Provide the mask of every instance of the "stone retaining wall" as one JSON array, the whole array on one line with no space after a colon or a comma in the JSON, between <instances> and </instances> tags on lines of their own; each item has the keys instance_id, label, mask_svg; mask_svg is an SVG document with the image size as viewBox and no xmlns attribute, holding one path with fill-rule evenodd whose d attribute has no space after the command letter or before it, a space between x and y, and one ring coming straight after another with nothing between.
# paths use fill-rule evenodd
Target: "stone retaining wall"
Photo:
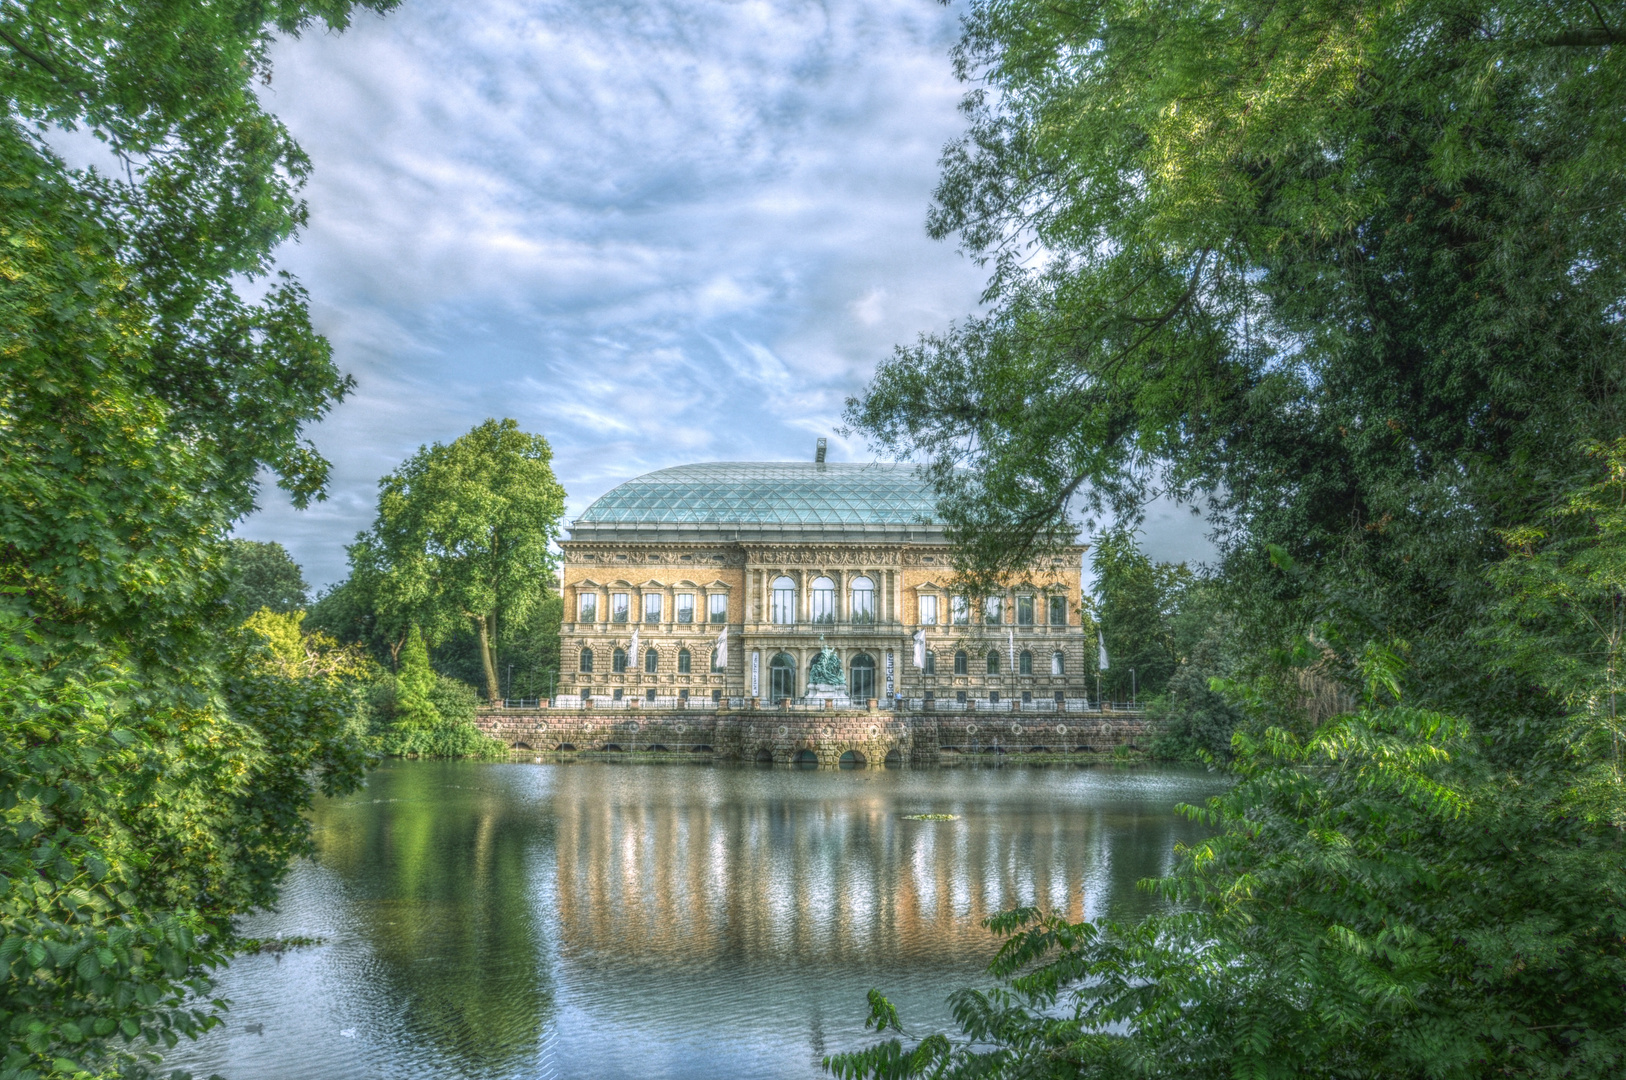
<instances>
[{"instance_id":1,"label":"stone retaining wall","mask_svg":"<svg viewBox=\"0 0 1626 1080\"><path fill-rule=\"evenodd\" d=\"M978 755L1055 755L1111 752L1121 746L1145 749L1156 735L1158 723L1134 714L902 713L885 710L799 711L761 710L707 712L558 709L505 709L480 712L476 725L516 750L555 753L605 753L626 752L688 754L707 759L817 764L826 768L844 763L869 767L906 763L925 764L971 759Z\"/></svg>"}]
</instances>

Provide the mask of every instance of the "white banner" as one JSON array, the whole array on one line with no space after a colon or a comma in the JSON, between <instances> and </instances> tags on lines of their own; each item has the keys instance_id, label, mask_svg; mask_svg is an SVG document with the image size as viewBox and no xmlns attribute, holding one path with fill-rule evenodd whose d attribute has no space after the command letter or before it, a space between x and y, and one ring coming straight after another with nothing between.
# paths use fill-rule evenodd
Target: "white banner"
<instances>
[{"instance_id":1,"label":"white banner","mask_svg":"<svg viewBox=\"0 0 1626 1080\"><path fill-rule=\"evenodd\" d=\"M1098 627L1098 670L1105 671L1109 669L1109 659L1102 632Z\"/></svg>"},{"instance_id":2,"label":"white banner","mask_svg":"<svg viewBox=\"0 0 1626 1080\"><path fill-rule=\"evenodd\" d=\"M926 643L926 637L924 629L918 629L914 636L914 649L913 656L915 666L919 669L924 669L925 665Z\"/></svg>"},{"instance_id":3,"label":"white banner","mask_svg":"<svg viewBox=\"0 0 1626 1080\"><path fill-rule=\"evenodd\" d=\"M631 643L631 648L628 671L637 671L641 670L641 666L639 662L639 629L635 627L632 634Z\"/></svg>"},{"instance_id":4,"label":"white banner","mask_svg":"<svg viewBox=\"0 0 1626 1080\"><path fill-rule=\"evenodd\" d=\"M717 663L718 668L726 670L728 662L728 633L726 625L718 636L716 643Z\"/></svg>"},{"instance_id":5,"label":"white banner","mask_svg":"<svg viewBox=\"0 0 1626 1080\"><path fill-rule=\"evenodd\" d=\"M751 657L750 696L755 697L760 697L760 651L753 650Z\"/></svg>"}]
</instances>

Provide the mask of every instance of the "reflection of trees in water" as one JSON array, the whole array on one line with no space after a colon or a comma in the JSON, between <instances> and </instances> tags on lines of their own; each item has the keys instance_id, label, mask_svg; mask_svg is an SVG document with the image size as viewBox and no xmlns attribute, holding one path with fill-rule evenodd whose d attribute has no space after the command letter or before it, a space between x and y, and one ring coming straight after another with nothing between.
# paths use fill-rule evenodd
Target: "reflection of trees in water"
<instances>
[{"instance_id":1,"label":"reflection of trees in water","mask_svg":"<svg viewBox=\"0 0 1626 1080\"><path fill-rule=\"evenodd\" d=\"M533 880L537 845L546 817L503 792L451 788L444 770L426 762L377 771L360 797L319 807L321 861L342 877L352 902L349 913L377 959L373 974L385 984L388 999L401 1005L403 1023L474 1077L536 1053L544 1023L553 1007L553 990L543 962L544 930L536 916Z\"/></svg>"},{"instance_id":2,"label":"reflection of trees in water","mask_svg":"<svg viewBox=\"0 0 1626 1080\"><path fill-rule=\"evenodd\" d=\"M828 799L693 800L655 785L645 796L562 782L555 792L560 945L565 954L690 965L725 956L735 960L795 958L797 966L902 960L919 967L988 951L992 942L979 922L990 914L1024 902L1066 909L1073 918L1143 910L1156 903L1134 883L1169 870L1175 843L1196 833L1164 808L1140 810L1133 805L1082 811L1014 800L962 801L954 806L959 822L906 822L887 798L857 799L832 792Z\"/></svg>"}]
</instances>

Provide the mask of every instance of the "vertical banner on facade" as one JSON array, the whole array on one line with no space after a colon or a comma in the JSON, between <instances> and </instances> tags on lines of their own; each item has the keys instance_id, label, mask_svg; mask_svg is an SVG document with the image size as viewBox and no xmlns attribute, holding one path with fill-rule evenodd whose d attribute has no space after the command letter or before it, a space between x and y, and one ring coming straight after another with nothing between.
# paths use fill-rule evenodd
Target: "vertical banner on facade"
<instances>
[{"instance_id":1,"label":"vertical banner on facade","mask_svg":"<svg viewBox=\"0 0 1626 1080\"><path fill-rule=\"evenodd\" d=\"M750 696L755 697L760 697L760 652L754 649L751 655Z\"/></svg>"},{"instance_id":2,"label":"vertical banner on facade","mask_svg":"<svg viewBox=\"0 0 1626 1080\"><path fill-rule=\"evenodd\" d=\"M887 699L891 699L894 695L894 650L888 649L886 653L885 686L885 692Z\"/></svg>"}]
</instances>

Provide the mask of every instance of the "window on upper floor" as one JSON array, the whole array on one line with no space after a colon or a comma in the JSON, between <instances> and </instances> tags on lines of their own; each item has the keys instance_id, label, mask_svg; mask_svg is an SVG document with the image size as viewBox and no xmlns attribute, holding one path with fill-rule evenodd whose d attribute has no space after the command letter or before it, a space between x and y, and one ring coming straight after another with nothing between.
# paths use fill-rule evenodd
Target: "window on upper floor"
<instances>
[{"instance_id":1,"label":"window on upper floor","mask_svg":"<svg viewBox=\"0 0 1626 1080\"><path fill-rule=\"evenodd\" d=\"M625 649L621 647L616 647L613 652L612 657L612 671L615 673L624 673L627 669L627 654Z\"/></svg>"},{"instance_id":2,"label":"window on upper floor","mask_svg":"<svg viewBox=\"0 0 1626 1080\"><path fill-rule=\"evenodd\" d=\"M692 655L689 649L681 648L677 655L677 669L679 674L690 674L692 666Z\"/></svg>"},{"instance_id":3,"label":"window on upper floor","mask_svg":"<svg viewBox=\"0 0 1626 1080\"><path fill-rule=\"evenodd\" d=\"M874 582L866 576L858 576L851 581L851 594L850 621L854 623L873 624L876 620L875 589Z\"/></svg>"},{"instance_id":4,"label":"window on upper floor","mask_svg":"<svg viewBox=\"0 0 1626 1080\"><path fill-rule=\"evenodd\" d=\"M986 666L987 674L992 675L996 675L1000 673L1000 656L997 650L990 650L986 659Z\"/></svg>"},{"instance_id":5,"label":"window on upper floor","mask_svg":"<svg viewBox=\"0 0 1626 1080\"><path fill-rule=\"evenodd\" d=\"M1003 597L992 596L985 599L984 608L984 619L986 624L1001 624L1003 620Z\"/></svg>"},{"instance_id":6,"label":"window on upper floor","mask_svg":"<svg viewBox=\"0 0 1626 1080\"><path fill-rule=\"evenodd\" d=\"M662 622L663 596L659 593L646 593L643 597L643 622L648 623L658 623Z\"/></svg>"},{"instance_id":7,"label":"window on upper floor","mask_svg":"<svg viewBox=\"0 0 1626 1080\"><path fill-rule=\"evenodd\" d=\"M579 671L583 673L592 673L594 670L594 652L589 648L583 648L580 654Z\"/></svg>"},{"instance_id":8,"label":"window on upper floor","mask_svg":"<svg viewBox=\"0 0 1626 1080\"><path fill-rule=\"evenodd\" d=\"M951 598L951 605L952 621L954 625L969 625L969 606L967 597L958 595Z\"/></svg>"},{"instance_id":9,"label":"window on upper floor","mask_svg":"<svg viewBox=\"0 0 1626 1080\"><path fill-rule=\"evenodd\" d=\"M925 663L923 669L923 673L929 675L936 675L936 662L935 653L930 650L926 650L924 657Z\"/></svg>"},{"instance_id":10,"label":"window on upper floor","mask_svg":"<svg viewBox=\"0 0 1626 1080\"><path fill-rule=\"evenodd\" d=\"M611 593L611 604L612 622L617 623L627 623L629 618L629 594L622 592Z\"/></svg>"},{"instance_id":11,"label":"window on upper floor","mask_svg":"<svg viewBox=\"0 0 1626 1080\"><path fill-rule=\"evenodd\" d=\"M1016 621L1018 626L1032 626L1034 622L1034 597L1030 595L1022 595L1017 597L1016 606Z\"/></svg>"},{"instance_id":12,"label":"window on upper floor","mask_svg":"<svg viewBox=\"0 0 1626 1080\"><path fill-rule=\"evenodd\" d=\"M694 593L678 593L675 598L676 622L680 624L692 624L694 620Z\"/></svg>"},{"instance_id":13,"label":"window on upper floor","mask_svg":"<svg viewBox=\"0 0 1626 1080\"><path fill-rule=\"evenodd\" d=\"M655 674L658 670L658 661L659 657L658 650L652 647L646 647L644 651L644 661L643 663L644 671L649 674Z\"/></svg>"},{"instance_id":14,"label":"window on upper floor","mask_svg":"<svg viewBox=\"0 0 1626 1080\"><path fill-rule=\"evenodd\" d=\"M968 653L964 650L957 650L954 656L954 675L963 675L968 674Z\"/></svg>"},{"instance_id":15,"label":"window on upper floor","mask_svg":"<svg viewBox=\"0 0 1626 1080\"><path fill-rule=\"evenodd\" d=\"M1051 663L1051 674L1055 676L1060 676L1065 674L1065 655L1061 650L1053 651Z\"/></svg>"},{"instance_id":16,"label":"window on upper floor","mask_svg":"<svg viewBox=\"0 0 1626 1080\"><path fill-rule=\"evenodd\" d=\"M938 622L938 597L934 595L920 595L919 600L919 620L922 625L935 626Z\"/></svg>"},{"instance_id":17,"label":"window on upper floor","mask_svg":"<svg viewBox=\"0 0 1626 1080\"><path fill-rule=\"evenodd\" d=\"M711 653L710 670L714 673L723 673L725 669L720 661L719 653L717 649L713 649Z\"/></svg>"},{"instance_id":18,"label":"window on upper floor","mask_svg":"<svg viewBox=\"0 0 1626 1080\"><path fill-rule=\"evenodd\" d=\"M595 623L597 619L597 601L598 597L596 593L581 593L578 598L578 621L586 623Z\"/></svg>"},{"instance_id":19,"label":"window on upper floor","mask_svg":"<svg viewBox=\"0 0 1626 1080\"><path fill-rule=\"evenodd\" d=\"M1068 624L1067 598L1063 596L1052 596L1048 598L1049 623L1054 626L1064 626Z\"/></svg>"},{"instance_id":20,"label":"window on upper floor","mask_svg":"<svg viewBox=\"0 0 1626 1080\"><path fill-rule=\"evenodd\" d=\"M716 624L725 624L727 620L728 597L724 594L713 594L708 597L709 622Z\"/></svg>"},{"instance_id":21,"label":"window on upper floor","mask_svg":"<svg viewBox=\"0 0 1626 1080\"><path fill-rule=\"evenodd\" d=\"M828 577L820 576L811 581L809 599L811 621L817 624L833 624L835 620L836 595L834 581Z\"/></svg>"},{"instance_id":22,"label":"window on upper floor","mask_svg":"<svg viewBox=\"0 0 1626 1080\"><path fill-rule=\"evenodd\" d=\"M1030 650L1024 650L1020 652L1018 659L1018 673L1022 675L1033 675L1033 656Z\"/></svg>"},{"instance_id":23,"label":"window on upper floor","mask_svg":"<svg viewBox=\"0 0 1626 1080\"><path fill-rule=\"evenodd\" d=\"M779 577L772 583L771 614L771 621L776 624L788 625L796 623L796 591L795 582L790 577Z\"/></svg>"}]
</instances>

